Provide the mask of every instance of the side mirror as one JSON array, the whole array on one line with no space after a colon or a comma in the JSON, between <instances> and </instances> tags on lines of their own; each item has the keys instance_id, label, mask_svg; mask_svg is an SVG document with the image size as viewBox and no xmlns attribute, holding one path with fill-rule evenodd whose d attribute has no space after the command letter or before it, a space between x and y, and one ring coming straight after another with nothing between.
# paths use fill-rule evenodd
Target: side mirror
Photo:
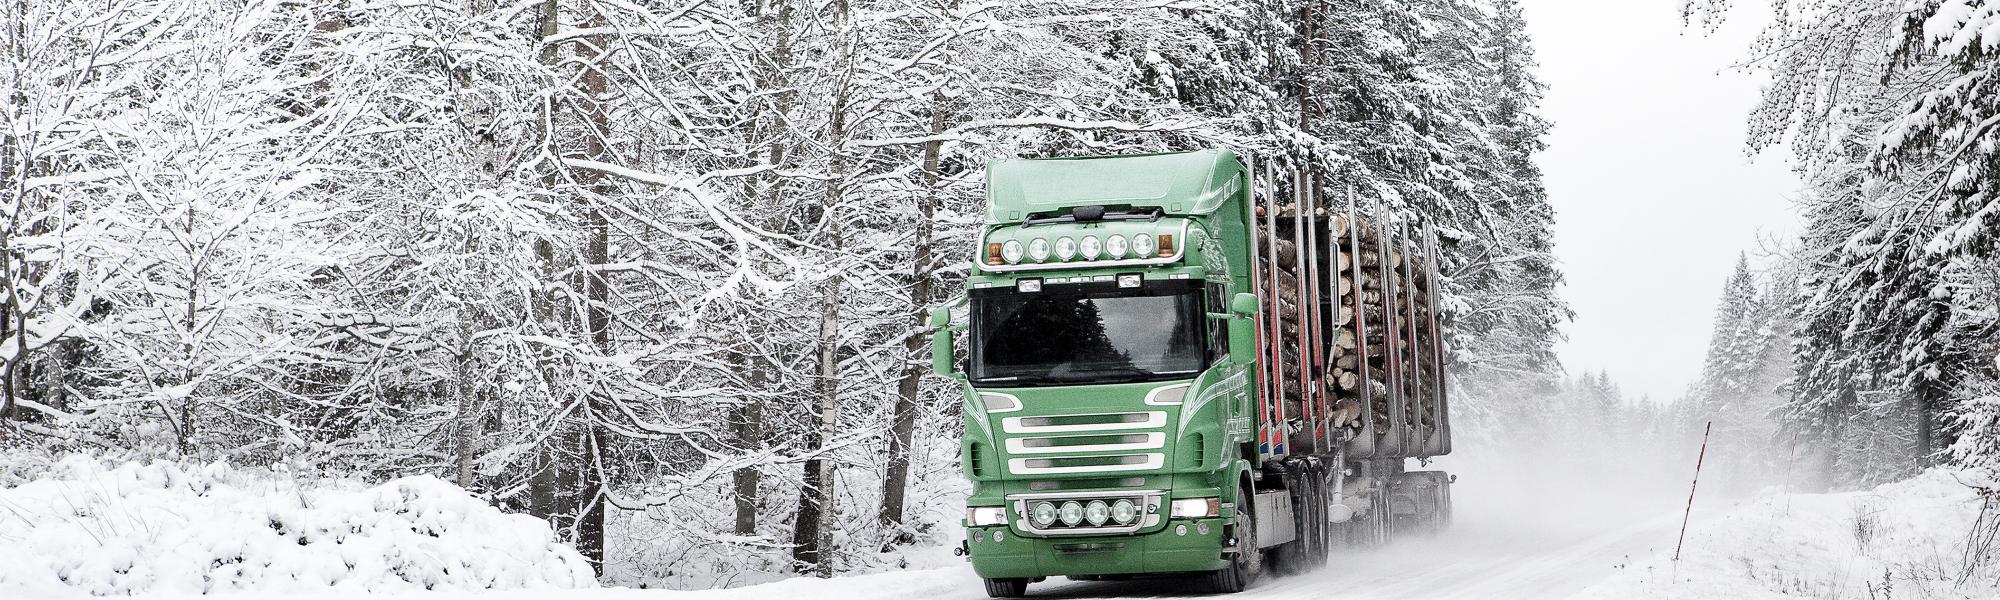
<instances>
[{"instance_id":1,"label":"side mirror","mask_svg":"<svg viewBox=\"0 0 2000 600\"><path fill-rule=\"evenodd\" d=\"M1232 362L1239 364L1247 364L1255 359L1256 347L1255 316L1258 312L1259 302L1254 294L1240 292L1233 297L1231 303L1232 317L1228 321L1229 355Z\"/></svg>"},{"instance_id":2,"label":"side mirror","mask_svg":"<svg viewBox=\"0 0 2000 600\"><path fill-rule=\"evenodd\" d=\"M929 325L935 330L931 339L931 363L933 374L945 377L956 378L960 376L953 359L953 350L954 332L950 326L950 310L947 306L932 310L929 319Z\"/></svg>"},{"instance_id":3,"label":"side mirror","mask_svg":"<svg viewBox=\"0 0 2000 600\"><path fill-rule=\"evenodd\" d=\"M1256 315L1259 309L1259 302L1256 296L1250 293L1238 293L1233 296L1231 300L1231 310L1236 316L1243 317L1251 317Z\"/></svg>"}]
</instances>

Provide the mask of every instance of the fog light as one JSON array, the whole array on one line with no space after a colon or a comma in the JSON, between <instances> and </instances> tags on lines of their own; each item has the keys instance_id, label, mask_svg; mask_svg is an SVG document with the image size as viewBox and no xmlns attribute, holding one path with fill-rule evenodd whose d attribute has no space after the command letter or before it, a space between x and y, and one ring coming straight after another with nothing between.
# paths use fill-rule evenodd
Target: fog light
<instances>
[{"instance_id":1,"label":"fog light","mask_svg":"<svg viewBox=\"0 0 2000 600\"><path fill-rule=\"evenodd\" d=\"M1001 254L1003 259L1006 263L1013 264L1019 263L1022 259L1024 254L1023 244L1017 240L1009 240L1003 243Z\"/></svg>"},{"instance_id":2,"label":"fog light","mask_svg":"<svg viewBox=\"0 0 2000 600\"><path fill-rule=\"evenodd\" d=\"M1064 523L1069 526L1075 526L1082 522L1084 509L1080 503L1073 501L1068 501L1061 505L1059 512L1059 516Z\"/></svg>"},{"instance_id":3,"label":"fog light","mask_svg":"<svg viewBox=\"0 0 2000 600\"><path fill-rule=\"evenodd\" d=\"M1080 243L1080 254L1086 260L1096 260L1101 254L1103 250L1102 242L1096 236L1085 236Z\"/></svg>"},{"instance_id":4,"label":"fog light","mask_svg":"<svg viewBox=\"0 0 2000 600\"><path fill-rule=\"evenodd\" d=\"M1022 279L1017 281L1017 291L1023 293L1036 293L1042 290L1043 280L1039 278L1032 278L1030 279Z\"/></svg>"},{"instance_id":5,"label":"fog light","mask_svg":"<svg viewBox=\"0 0 2000 600\"><path fill-rule=\"evenodd\" d=\"M1045 238L1033 238L1028 245L1028 253L1030 258L1036 262L1046 262L1050 255L1050 242Z\"/></svg>"},{"instance_id":6,"label":"fog light","mask_svg":"<svg viewBox=\"0 0 2000 600\"><path fill-rule=\"evenodd\" d=\"M1132 523L1137 515L1136 506L1131 500L1121 499L1111 505L1110 509L1110 513L1112 520L1122 525L1128 525Z\"/></svg>"},{"instance_id":7,"label":"fog light","mask_svg":"<svg viewBox=\"0 0 2000 600\"><path fill-rule=\"evenodd\" d=\"M1031 519L1035 526L1041 528L1045 528L1053 525L1056 521L1058 517L1058 511L1055 505L1049 502L1036 502L1031 509Z\"/></svg>"},{"instance_id":8,"label":"fog light","mask_svg":"<svg viewBox=\"0 0 2000 600\"><path fill-rule=\"evenodd\" d=\"M1118 288L1136 288L1141 287L1143 280L1142 276L1138 274L1124 274L1117 277Z\"/></svg>"},{"instance_id":9,"label":"fog light","mask_svg":"<svg viewBox=\"0 0 2000 600\"><path fill-rule=\"evenodd\" d=\"M1109 508L1102 500L1092 500L1085 508L1085 519L1093 526L1102 526L1109 518Z\"/></svg>"},{"instance_id":10,"label":"fog light","mask_svg":"<svg viewBox=\"0 0 2000 600\"><path fill-rule=\"evenodd\" d=\"M1105 242L1105 251L1111 259L1118 259L1123 258L1127 251L1128 247L1128 241L1124 236L1118 235L1110 235Z\"/></svg>"},{"instance_id":11,"label":"fog light","mask_svg":"<svg viewBox=\"0 0 2000 600\"><path fill-rule=\"evenodd\" d=\"M1054 249L1056 257L1060 260L1065 261L1073 260L1077 253L1077 244L1073 238L1065 236L1056 240Z\"/></svg>"},{"instance_id":12,"label":"fog light","mask_svg":"<svg viewBox=\"0 0 2000 600\"><path fill-rule=\"evenodd\" d=\"M1133 235L1131 242L1131 251L1134 257L1139 258L1144 258L1151 257L1157 250L1156 241L1152 235L1144 233Z\"/></svg>"}]
</instances>

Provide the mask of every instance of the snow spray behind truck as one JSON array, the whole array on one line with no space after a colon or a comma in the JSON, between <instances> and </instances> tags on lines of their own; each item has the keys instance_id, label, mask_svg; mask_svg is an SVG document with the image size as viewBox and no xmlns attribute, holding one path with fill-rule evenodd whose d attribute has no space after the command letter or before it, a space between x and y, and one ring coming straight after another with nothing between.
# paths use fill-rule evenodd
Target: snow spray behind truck
<instances>
[{"instance_id":1,"label":"snow spray behind truck","mask_svg":"<svg viewBox=\"0 0 2000 600\"><path fill-rule=\"evenodd\" d=\"M968 501L964 550L992 597L1016 597L1049 575L1088 579L1171 573L1199 574L1215 592L1239 592L1267 566L1298 573L1325 564L1330 547L1381 544L1396 530L1435 531L1449 522L1449 476L1404 470L1405 459L1443 455L1451 450L1432 231L1351 199L1323 203L1322 182L1299 174L1255 173L1231 150L1165 154L993 161L987 168L988 210L964 298L967 320L954 324L951 306L933 312L932 368L963 385L965 420L961 462L974 487ZM954 343L966 341L967 357L954 361Z\"/></svg>"}]
</instances>

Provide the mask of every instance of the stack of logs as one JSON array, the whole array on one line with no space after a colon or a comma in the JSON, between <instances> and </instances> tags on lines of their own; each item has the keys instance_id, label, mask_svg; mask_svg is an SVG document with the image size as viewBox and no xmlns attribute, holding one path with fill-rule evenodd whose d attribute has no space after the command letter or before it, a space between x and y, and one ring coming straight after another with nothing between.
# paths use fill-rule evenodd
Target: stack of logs
<instances>
[{"instance_id":1,"label":"stack of logs","mask_svg":"<svg viewBox=\"0 0 2000 600\"><path fill-rule=\"evenodd\" d=\"M1266 336L1279 354L1276 393L1281 398L1293 445L1315 436L1313 421L1324 422L1329 440L1339 442L1367 433L1396 440L1402 447L1386 449L1385 455L1426 456L1440 451L1423 449L1423 440L1437 433L1443 406L1431 268L1427 244L1374 221L1320 208L1301 220L1294 205L1286 205L1270 216L1259 207L1256 229L1260 231L1258 266L1260 296L1276 291L1275 309L1268 299L1265 310L1275 312L1277 327ZM1311 311L1301 311L1301 286L1317 291L1302 298ZM1315 328L1300 332L1303 323L1319 323Z\"/></svg>"}]
</instances>

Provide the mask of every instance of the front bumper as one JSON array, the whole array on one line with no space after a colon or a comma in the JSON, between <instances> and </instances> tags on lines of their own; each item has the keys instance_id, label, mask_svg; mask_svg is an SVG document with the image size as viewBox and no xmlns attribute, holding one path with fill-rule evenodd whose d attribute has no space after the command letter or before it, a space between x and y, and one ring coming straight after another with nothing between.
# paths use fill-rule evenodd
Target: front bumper
<instances>
[{"instance_id":1,"label":"front bumper","mask_svg":"<svg viewBox=\"0 0 2000 600\"><path fill-rule=\"evenodd\" d=\"M1229 565L1223 554L1226 518L1172 520L1157 532L1124 535L1031 538L1022 536L1005 526L967 527L967 547L975 573L984 578L1026 578L1074 575L1108 575L1213 571Z\"/></svg>"}]
</instances>

